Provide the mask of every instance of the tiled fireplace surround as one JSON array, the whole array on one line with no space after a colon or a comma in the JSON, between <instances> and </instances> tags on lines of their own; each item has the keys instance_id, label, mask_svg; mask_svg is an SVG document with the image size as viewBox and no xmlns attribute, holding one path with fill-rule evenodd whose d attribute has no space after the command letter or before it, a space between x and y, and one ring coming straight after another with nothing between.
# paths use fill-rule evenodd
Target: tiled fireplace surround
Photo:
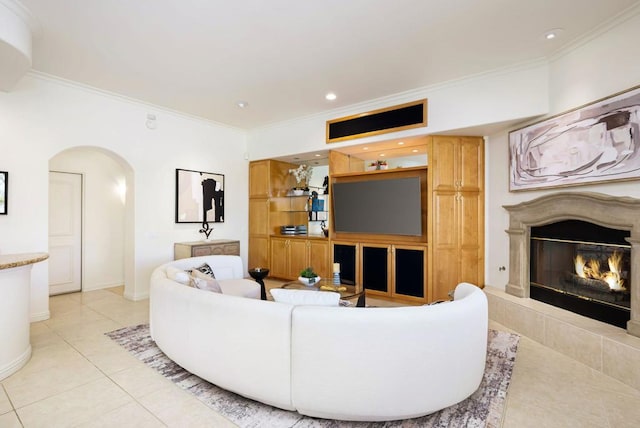
<instances>
[{"instance_id":1,"label":"tiled fireplace surround","mask_svg":"<svg viewBox=\"0 0 640 428\"><path fill-rule=\"evenodd\" d=\"M640 200L627 197L617 197L596 193L560 192L518 204L504 207L509 213L510 223L507 232L509 236L509 279L505 292L492 287L485 287L489 301L491 318L500 323L532 339L640 390ZM626 330L585 317L529 298L529 241L531 227L547 224L570 219L581 220L611 228L631 231L628 240L631 245L631 317Z\"/></svg>"}]
</instances>

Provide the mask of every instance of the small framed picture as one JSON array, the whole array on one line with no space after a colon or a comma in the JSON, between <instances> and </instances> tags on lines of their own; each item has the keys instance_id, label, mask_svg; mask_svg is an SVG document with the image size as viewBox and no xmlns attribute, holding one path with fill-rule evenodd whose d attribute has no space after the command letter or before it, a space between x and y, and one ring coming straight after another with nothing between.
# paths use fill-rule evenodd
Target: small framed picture
<instances>
[{"instance_id":1,"label":"small framed picture","mask_svg":"<svg viewBox=\"0 0 640 428\"><path fill-rule=\"evenodd\" d=\"M0 215L6 215L8 211L7 212L8 200L8 172L4 171L0 171Z\"/></svg>"}]
</instances>

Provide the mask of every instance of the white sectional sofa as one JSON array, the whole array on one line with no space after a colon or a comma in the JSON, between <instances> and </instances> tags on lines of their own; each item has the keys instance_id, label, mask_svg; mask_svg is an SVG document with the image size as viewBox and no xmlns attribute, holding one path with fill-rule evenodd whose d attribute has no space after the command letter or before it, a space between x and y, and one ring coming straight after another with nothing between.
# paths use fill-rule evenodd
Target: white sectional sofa
<instances>
[{"instance_id":1,"label":"white sectional sofa","mask_svg":"<svg viewBox=\"0 0 640 428\"><path fill-rule=\"evenodd\" d=\"M223 265L213 258L226 256L210 256L176 261L156 269L151 277L150 318L152 337L167 356L189 371L221 387L257 401L310 416L343 420L376 421L403 419L426 415L464 400L479 387L485 367L488 322L487 301L483 291L471 284L462 283L455 288L454 301L430 306L386 308L353 308L291 305L199 290L168 279L164 272L167 265L189 268L206 260L214 269Z\"/></svg>"}]
</instances>

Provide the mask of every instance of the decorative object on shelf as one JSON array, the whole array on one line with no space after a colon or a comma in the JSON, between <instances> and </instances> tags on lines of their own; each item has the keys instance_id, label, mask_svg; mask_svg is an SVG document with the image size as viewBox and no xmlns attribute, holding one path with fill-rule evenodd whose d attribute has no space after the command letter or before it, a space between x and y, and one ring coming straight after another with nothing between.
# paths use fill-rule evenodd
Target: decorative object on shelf
<instances>
[{"instance_id":1,"label":"decorative object on shelf","mask_svg":"<svg viewBox=\"0 0 640 428\"><path fill-rule=\"evenodd\" d=\"M205 221L202 223L202 227L199 231L199 233L203 233L205 236L205 241L209 241L209 237L213 230L213 227L210 227L207 221Z\"/></svg>"},{"instance_id":2,"label":"decorative object on shelf","mask_svg":"<svg viewBox=\"0 0 640 428\"><path fill-rule=\"evenodd\" d=\"M324 190L324 194L329 194L329 176L325 176L323 182L322 187L323 185Z\"/></svg>"},{"instance_id":3,"label":"decorative object on shelf","mask_svg":"<svg viewBox=\"0 0 640 428\"><path fill-rule=\"evenodd\" d=\"M7 215L8 209L8 172L4 171L0 171L0 215Z\"/></svg>"},{"instance_id":4,"label":"decorative object on shelf","mask_svg":"<svg viewBox=\"0 0 640 428\"><path fill-rule=\"evenodd\" d=\"M338 263L333 263L333 284L335 285L339 285L341 284L340 273L340 264Z\"/></svg>"},{"instance_id":5,"label":"decorative object on shelf","mask_svg":"<svg viewBox=\"0 0 640 428\"><path fill-rule=\"evenodd\" d=\"M299 282L300 282L308 286L311 286L321 279L319 275L315 273L312 267L308 267L302 271L301 272L299 277L298 278Z\"/></svg>"},{"instance_id":6,"label":"decorative object on shelf","mask_svg":"<svg viewBox=\"0 0 640 428\"><path fill-rule=\"evenodd\" d=\"M294 195L302 195L305 190L309 191L308 190L308 184L311 179L313 170L309 165L305 164L301 164L297 168L293 169L289 169L289 173L293 175L296 180L297 186L293 189ZM298 190L301 193L297 193Z\"/></svg>"},{"instance_id":7,"label":"decorative object on shelf","mask_svg":"<svg viewBox=\"0 0 640 428\"><path fill-rule=\"evenodd\" d=\"M224 222L224 175L220 174L180 169L176 169L176 212L175 223L202 223L204 229L204 223L213 218L212 222L219 223Z\"/></svg>"},{"instance_id":8,"label":"decorative object on shelf","mask_svg":"<svg viewBox=\"0 0 640 428\"><path fill-rule=\"evenodd\" d=\"M640 85L631 89L591 103L553 117L513 131L509 133L510 173L509 191L514 191L566 186L582 185L615 180L628 180L640 178L640 147L637 141L637 131L640 126Z\"/></svg>"},{"instance_id":9,"label":"decorative object on shelf","mask_svg":"<svg viewBox=\"0 0 640 428\"><path fill-rule=\"evenodd\" d=\"M388 164L386 160L378 160L374 162L372 162L368 165L366 169L367 171L380 170L384 170L388 169Z\"/></svg>"},{"instance_id":10,"label":"decorative object on shelf","mask_svg":"<svg viewBox=\"0 0 640 428\"><path fill-rule=\"evenodd\" d=\"M320 227L325 237L328 237L329 235L329 231L324 220L322 221L321 222Z\"/></svg>"}]
</instances>

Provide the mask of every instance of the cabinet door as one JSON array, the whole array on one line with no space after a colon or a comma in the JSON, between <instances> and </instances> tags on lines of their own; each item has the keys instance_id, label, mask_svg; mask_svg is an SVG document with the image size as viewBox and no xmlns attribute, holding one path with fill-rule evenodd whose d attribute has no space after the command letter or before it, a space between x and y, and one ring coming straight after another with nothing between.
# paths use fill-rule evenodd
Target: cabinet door
<instances>
[{"instance_id":1,"label":"cabinet door","mask_svg":"<svg viewBox=\"0 0 640 428\"><path fill-rule=\"evenodd\" d=\"M359 291L361 290L361 283L358 275L359 269L359 246L357 243L337 242L332 242L333 252L333 263L339 263L341 279L344 283L356 285Z\"/></svg>"},{"instance_id":2,"label":"cabinet door","mask_svg":"<svg viewBox=\"0 0 640 428\"><path fill-rule=\"evenodd\" d=\"M265 198L259 198L255 199L249 199L249 235L269 235L269 199Z\"/></svg>"},{"instance_id":3,"label":"cabinet door","mask_svg":"<svg viewBox=\"0 0 640 428\"><path fill-rule=\"evenodd\" d=\"M425 248L419 247L403 247L395 246L392 252L393 256L393 295L398 295L409 296L424 299L426 297L426 268L427 264Z\"/></svg>"},{"instance_id":4,"label":"cabinet door","mask_svg":"<svg viewBox=\"0 0 640 428\"><path fill-rule=\"evenodd\" d=\"M330 264L330 253L328 241L312 240L308 240L309 244L308 248L309 252L309 263L322 278L331 278L333 274Z\"/></svg>"},{"instance_id":5,"label":"cabinet door","mask_svg":"<svg viewBox=\"0 0 640 428\"><path fill-rule=\"evenodd\" d=\"M250 163L249 168L249 197L270 197L270 186L269 179L270 175L269 166L269 161L265 160L266 161L255 161Z\"/></svg>"},{"instance_id":6,"label":"cabinet door","mask_svg":"<svg viewBox=\"0 0 640 428\"><path fill-rule=\"evenodd\" d=\"M275 277L284 278L288 278L288 240L279 238L270 238L270 275Z\"/></svg>"},{"instance_id":7,"label":"cabinet door","mask_svg":"<svg viewBox=\"0 0 640 428\"><path fill-rule=\"evenodd\" d=\"M250 236L249 239L248 262L248 268L250 269L258 267L266 268L270 269L269 262L269 238L265 236Z\"/></svg>"},{"instance_id":8,"label":"cabinet door","mask_svg":"<svg viewBox=\"0 0 640 428\"><path fill-rule=\"evenodd\" d=\"M458 233L459 229L458 220L458 194L451 192L435 192L433 200L433 235L431 242L433 258L432 291L432 300L448 300L448 292L454 288L458 281L459 273L459 256Z\"/></svg>"},{"instance_id":9,"label":"cabinet door","mask_svg":"<svg viewBox=\"0 0 640 428\"><path fill-rule=\"evenodd\" d=\"M299 276L300 272L310 266L311 266L315 269L316 267L309 264L308 249L308 241L301 239L290 239L288 242L289 266L287 278L295 279Z\"/></svg>"},{"instance_id":10,"label":"cabinet door","mask_svg":"<svg viewBox=\"0 0 640 428\"><path fill-rule=\"evenodd\" d=\"M459 262L460 263L459 270L458 282L468 282L477 285L481 285L484 279L484 264L483 249L484 245L483 234L484 230L483 217L483 205L478 192L461 192L458 199L460 217L459 242L460 253Z\"/></svg>"},{"instance_id":11,"label":"cabinet door","mask_svg":"<svg viewBox=\"0 0 640 428\"><path fill-rule=\"evenodd\" d=\"M438 136L432 138L432 157L430 161L432 165L433 177L432 189L437 191L448 190L452 191L456 189L458 179L458 167L456 157L459 141L458 137L444 137Z\"/></svg>"},{"instance_id":12,"label":"cabinet door","mask_svg":"<svg viewBox=\"0 0 640 428\"><path fill-rule=\"evenodd\" d=\"M459 184L458 188L462 191L479 191L483 189L484 148L483 139L476 137L460 138L459 149L459 175L457 179Z\"/></svg>"},{"instance_id":13,"label":"cabinet door","mask_svg":"<svg viewBox=\"0 0 640 428\"><path fill-rule=\"evenodd\" d=\"M386 294L390 294L390 269L391 265L390 260L390 246L386 245L362 244L362 281L364 289Z\"/></svg>"}]
</instances>

